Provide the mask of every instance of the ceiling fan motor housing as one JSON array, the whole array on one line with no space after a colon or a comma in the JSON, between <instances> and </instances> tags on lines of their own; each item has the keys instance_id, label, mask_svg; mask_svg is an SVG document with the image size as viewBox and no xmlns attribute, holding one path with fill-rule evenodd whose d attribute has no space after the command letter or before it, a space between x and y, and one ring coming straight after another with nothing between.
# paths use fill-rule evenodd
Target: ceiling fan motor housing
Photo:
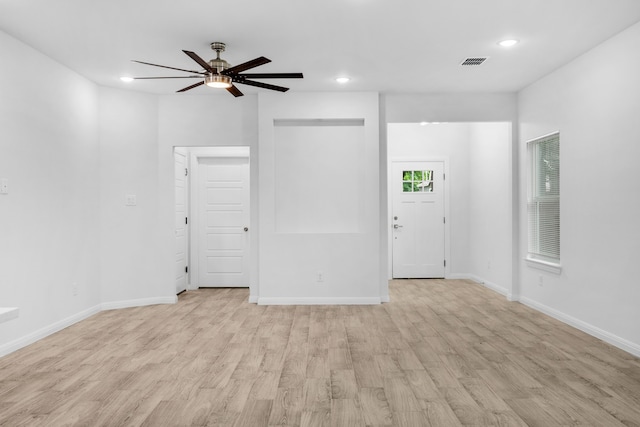
<instances>
[{"instance_id":1,"label":"ceiling fan motor housing","mask_svg":"<svg viewBox=\"0 0 640 427\"><path fill-rule=\"evenodd\" d=\"M230 65L226 60L218 58L208 61L209 65L219 73L231 67L230 66Z\"/></svg>"},{"instance_id":2,"label":"ceiling fan motor housing","mask_svg":"<svg viewBox=\"0 0 640 427\"><path fill-rule=\"evenodd\" d=\"M216 59L210 60L209 64L211 68L216 69L218 74L227 69L230 68L230 64L225 60L220 58L220 53L225 51L226 47L226 44L222 42L212 42L210 46L212 50L216 51L217 56Z\"/></svg>"}]
</instances>

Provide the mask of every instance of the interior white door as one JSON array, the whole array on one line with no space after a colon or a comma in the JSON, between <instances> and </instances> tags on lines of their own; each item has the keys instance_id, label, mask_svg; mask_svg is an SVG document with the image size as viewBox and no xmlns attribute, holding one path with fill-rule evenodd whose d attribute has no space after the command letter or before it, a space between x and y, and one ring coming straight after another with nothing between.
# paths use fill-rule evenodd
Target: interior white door
<instances>
[{"instance_id":1,"label":"interior white door","mask_svg":"<svg viewBox=\"0 0 640 427\"><path fill-rule=\"evenodd\" d=\"M200 157L198 162L198 269L199 287L249 287L249 223L250 215L249 158L222 158Z\"/></svg>"},{"instance_id":2,"label":"interior white door","mask_svg":"<svg viewBox=\"0 0 640 427\"><path fill-rule=\"evenodd\" d=\"M433 162L394 162L392 169L393 200L392 243L392 277L397 278L444 278L445 266L444 161Z\"/></svg>"},{"instance_id":3,"label":"interior white door","mask_svg":"<svg viewBox=\"0 0 640 427\"><path fill-rule=\"evenodd\" d=\"M175 266L176 280L175 284L177 293L185 291L187 286L187 265L188 267L187 252L188 245L187 236L187 180L186 173L187 167L185 154L175 151L174 156L175 190L175 227L176 249Z\"/></svg>"}]
</instances>

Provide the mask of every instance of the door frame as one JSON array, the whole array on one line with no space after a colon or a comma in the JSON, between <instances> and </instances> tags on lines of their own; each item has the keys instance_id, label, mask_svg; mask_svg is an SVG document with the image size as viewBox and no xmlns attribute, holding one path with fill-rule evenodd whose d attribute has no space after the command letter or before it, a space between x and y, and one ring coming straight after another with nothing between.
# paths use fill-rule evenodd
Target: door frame
<instances>
[{"instance_id":1,"label":"door frame","mask_svg":"<svg viewBox=\"0 0 640 427\"><path fill-rule=\"evenodd\" d=\"M444 214L446 219L445 224L444 237L445 235L444 251L446 262L444 273L445 279L450 277L451 252L450 249L450 227L451 223L450 218L450 191L449 184L450 180L449 165L449 157L433 156L435 157L398 157L390 158L387 163L387 228L388 254L388 280L392 280L393 276L393 203L394 199L393 182L393 174L394 164L398 163L419 162L442 162L445 176L444 183Z\"/></svg>"},{"instance_id":2,"label":"door frame","mask_svg":"<svg viewBox=\"0 0 640 427\"><path fill-rule=\"evenodd\" d=\"M190 202L189 211L191 215L189 219L190 245L190 260L189 264L190 282L188 286L188 290L192 290L199 289L199 236L198 234L199 224L198 197L192 194L197 188L197 179L199 175L199 164L198 160L202 158L247 158L248 162L249 180L249 198L250 202L249 211L249 223L252 224L251 205L251 170L250 147L246 146L229 146L225 147L213 147L193 148L189 149L189 176ZM252 268L254 261L252 258L252 239L249 237L249 247L247 253L249 260L248 264L249 268L249 282L253 281Z\"/></svg>"},{"instance_id":3,"label":"door frame","mask_svg":"<svg viewBox=\"0 0 640 427\"><path fill-rule=\"evenodd\" d=\"M176 172L175 158L176 154L180 155L184 157L184 166L187 171L187 175L184 180L184 198L183 202L185 207L184 213L186 218L190 217L190 185L188 173L189 169L189 155L188 148L184 147L174 147L173 156L174 154L174 175ZM185 226L185 260L184 258L186 268L185 275L185 288L178 293L191 289L190 288L190 275L189 268L190 260L191 238L188 222ZM174 195L174 212L177 200L175 198L175 192ZM175 181L174 183L174 191L175 189Z\"/></svg>"}]
</instances>

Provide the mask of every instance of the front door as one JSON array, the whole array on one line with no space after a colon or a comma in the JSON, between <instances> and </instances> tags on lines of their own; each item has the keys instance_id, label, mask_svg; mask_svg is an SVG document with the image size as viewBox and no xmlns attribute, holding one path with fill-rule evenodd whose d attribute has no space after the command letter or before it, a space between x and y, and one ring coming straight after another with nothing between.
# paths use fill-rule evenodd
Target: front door
<instances>
[{"instance_id":1,"label":"front door","mask_svg":"<svg viewBox=\"0 0 640 427\"><path fill-rule=\"evenodd\" d=\"M444 161L432 162L393 162L392 195L393 199L392 220L392 274L393 278L443 278L445 270L445 233L444 198Z\"/></svg>"},{"instance_id":2,"label":"front door","mask_svg":"<svg viewBox=\"0 0 640 427\"><path fill-rule=\"evenodd\" d=\"M198 287L249 287L249 199L249 157L198 157L198 187L197 191L198 203Z\"/></svg>"}]
</instances>

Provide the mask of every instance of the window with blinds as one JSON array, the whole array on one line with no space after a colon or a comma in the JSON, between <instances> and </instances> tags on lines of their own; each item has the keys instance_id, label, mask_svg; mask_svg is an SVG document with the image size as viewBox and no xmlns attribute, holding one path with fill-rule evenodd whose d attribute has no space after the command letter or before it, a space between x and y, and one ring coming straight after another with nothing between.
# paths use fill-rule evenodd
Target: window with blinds
<instances>
[{"instance_id":1,"label":"window with blinds","mask_svg":"<svg viewBox=\"0 0 640 427\"><path fill-rule=\"evenodd\" d=\"M560 168L559 145L559 133L554 133L549 135L532 140L528 142L529 176L530 184L528 198L528 258L560 264Z\"/></svg>"}]
</instances>

